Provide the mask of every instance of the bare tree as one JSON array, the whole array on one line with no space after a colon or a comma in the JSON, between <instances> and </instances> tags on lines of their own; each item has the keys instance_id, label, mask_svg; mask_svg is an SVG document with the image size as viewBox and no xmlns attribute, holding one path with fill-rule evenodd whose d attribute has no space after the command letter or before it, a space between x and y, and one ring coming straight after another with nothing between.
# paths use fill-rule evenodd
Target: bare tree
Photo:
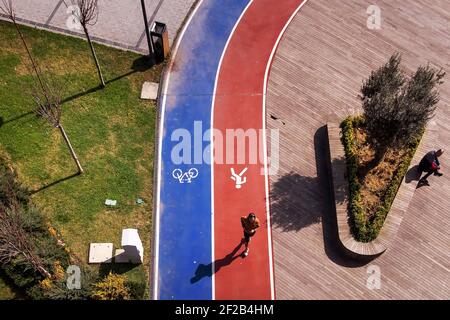
<instances>
[{"instance_id":1,"label":"bare tree","mask_svg":"<svg viewBox=\"0 0 450 320\"><path fill-rule=\"evenodd\" d=\"M79 20L85 34L91 51L102 87L105 87L105 82L102 73L93 44L90 37L87 26L89 25L91 26L95 25L98 19L98 0L72 0L72 3L80 9L76 12L74 12L75 17Z\"/></svg>"},{"instance_id":2,"label":"bare tree","mask_svg":"<svg viewBox=\"0 0 450 320\"><path fill-rule=\"evenodd\" d=\"M0 203L0 264L6 264L17 258L24 260L45 278L50 278L51 274L45 269L42 261L36 252L24 227L24 222L22 217L24 209L16 203L12 203L9 207Z\"/></svg>"},{"instance_id":3,"label":"bare tree","mask_svg":"<svg viewBox=\"0 0 450 320\"><path fill-rule=\"evenodd\" d=\"M39 86L33 90L32 95L37 105L35 112L40 116L44 118L53 126L59 129L67 145L80 173L83 173L84 171L65 131L60 121L62 110L62 102L60 90L56 90L56 86L44 78L40 69L35 59L34 59L22 33L17 23L15 14L12 3L12 0L1 0L0 11L4 13L13 23L17 31L26 50L31 63L32 69L38 80ZM90 21L93 16L87 15L85 21ZM93 50L92 44L90 43L92 50ZM94 56L95 58L95 51L93 51ZM91 9L91 6L86 7Z\"/></svg>"},{"instance_id":4,"label":"bare tree","mask_svg":"<svg viewBox=\"0 0 450 320\"><path fill-rule=\"evenodd\" d=\"M40 74L40 70L38 65L36 61L33 57L24 37L17 23L16 16L12 4L12 0L2 0L2 4L0 6L0 12L3 12L14 25L19 36L25 48L30 61L32 70L37 78L39 83L42 90L44 90L44 85Z\"/></svg>"},{"instance_id":5,"label":"bare tree","mask_svg":"<svg viewBox=\"0 0 450 320\"><path fill-rule=\"evenodd\" d=\"M54 84L49 81L45 81L43 84L43 89L41 90L35 89L32 95L34 99L36 104L36 108L35 110L36 114L47 120L52 126L59 129L61 134L69 149L72 157L77 167L80 174L84 172L79 160L73 148L61 122L62 108L61 90Z\"/></svg>"},{"instance_id":6,"label":"bare tree","mask_svg":"<svg viewBox=\"0 0 450 320\"><path fill-rule=\"evenodd\" d=\"M397 53L391 56L388 62L377 70L372 72L370 76L363 84L361 89L364 115L370 140L377 150L379 157L383 157L388 147L407 144L414 140L425 127L426 123L433 117L439 99L438 86L443 83L442 78L446 75L442 69L435 69L429 66L425 67L421 66L408 80L400 69L401 55Z\"/></svg>"}]
</instances>

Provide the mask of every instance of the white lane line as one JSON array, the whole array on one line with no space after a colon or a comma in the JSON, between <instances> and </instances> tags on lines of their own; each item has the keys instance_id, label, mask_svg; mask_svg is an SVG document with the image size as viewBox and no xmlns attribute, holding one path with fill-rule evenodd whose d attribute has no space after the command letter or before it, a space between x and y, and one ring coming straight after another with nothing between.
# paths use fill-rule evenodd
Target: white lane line
<instances>
[{"instance_id":1,"label":"white lane line","mask_svg":"<svg viewBox=\"0 0 450 320\"><path fill-rule=\"evenodd\" d=\"M214 230L214 155L214 148L213 139L211 139L211 148L210 146L211 154L211 195L212 221L211 225L212 243L212 300L215 300L215 263L214 265L215 258L214 245L215 247ZM212 104L211 111L211 119L210 123L211 127L210 129L212 138L214 126L214 110L217 86L220 71L223 60L230 41L237 27L245 13L250 6L254 0L250 0L246 7L242 12L235 24L229 36L225 45L218 65L215 82L213 94Z\"/></svg>"},{"instance_id":2,"label":"white lane line","mask_svg":"<svg viewBox=\"0 0 450 320\"><path fill-rule=\"evenodd\" d=\"M203 2L203 0L200 0L184 25L178 38L174 46L173 53L167 72L165 73L165 77L162 101L161 106L161 114L159 130L158 155L157 191L155 224L154 233L155 231L154 242L154 247L153 282L153 299L158 300L159 271L159 239L160 217L160 204L161 188L162 156L162 147L164 131L164 122L166 102L166 98L170 80L170 76L178 50L184 36L185 32L191 21Z\"/></svg>"},{"instance_id":3,"label":"white lane line","mask_svg":"<svg viewBox=\"0 0 450 320\"><path fill-rule=\"evenodd\" d=\"M269 197L269 185L268 178L267 161L268 163L267 154L266 124L266 100L268 77L270 72L270 68L276 51L280 41L286 30L288 26L299 11L308 0L304 0L294 12L286 23L284 27L280 33L270 55L266 69L264 78L263 99L263 131L264 165L265 184L266 196L266 204L267 224L269 256L270 272L271 294L272 301L275 299L274 281L273 260L272 240L271 229L270 204Z\"/></svg>"}]
</instances>

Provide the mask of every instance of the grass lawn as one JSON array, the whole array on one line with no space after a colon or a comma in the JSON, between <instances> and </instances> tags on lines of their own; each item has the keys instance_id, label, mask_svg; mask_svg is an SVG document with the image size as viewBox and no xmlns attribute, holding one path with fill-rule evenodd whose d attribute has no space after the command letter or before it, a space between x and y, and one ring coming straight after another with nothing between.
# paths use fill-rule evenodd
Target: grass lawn
<instances>
[{"instance_id":1,"label":"grass lawn","mask_svg":"<svg viewBox=\"0 0 450 320\"><path fill-rule=\"evenodd\" d=\"M149 68L143 56L95 44L107 84L105 89L98 89L99 82L87 43L82 40L26 27L21 27L34 56L45 73L50 74L63 86L63 112L61 121L85 170L84 174L76 176L76 167L58 130L53 128L33 113L34 103L29 93L33 79L27 67L28 58L12 24L0 21L0 147L9 153L22 181L32 190L36 191L31 199L43 209L49 220L60 232L71 251L83 261L87 261L89 242L113 242L116 248L120 247L121 229L137 227L145 246L145 265L132 268L121 267L119 272L126 272L129 277L148 286L148 272L151 229L153 157L156 114L155 102L139 100L141 86L144 80L158 82L162 66ZM104 205L105 199L117 199L117 207L110 209ZM108 268L93 266L103 274L108 272ZM5 297L3 285L0 281L0 298ZM145 204L137 205L136 198L142 198Z\"/></svg>"}]
</instances>

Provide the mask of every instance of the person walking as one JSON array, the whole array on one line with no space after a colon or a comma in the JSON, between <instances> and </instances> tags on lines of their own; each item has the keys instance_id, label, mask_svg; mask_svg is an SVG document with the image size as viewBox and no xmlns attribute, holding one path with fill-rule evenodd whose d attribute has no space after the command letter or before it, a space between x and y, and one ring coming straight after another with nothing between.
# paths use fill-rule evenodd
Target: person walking
<instances>
[{"instance_id":1,"label":"person walking","mask_svg":"<svg viewBox=\"0 0 450 320\"><path fill-rule=\"evenodd\" d=\"M241 218L241 222L243 229L244 233L244 237L243 240L245 244L245 250L243 253L244 257L248 256L249 250L249 243L251 239L255 234L256 233L256 229L260 227L260 223L259 220L254 213L249 213L247 217L243 216Z\"/></svg>"},{"instance_id":2,"label":"person walking","mask_svg":"<svg viewBox=\"0 0 450 320\"><path fill-rule=\"evenodd\" d=\"M444 150L440 149L436 151L431 151L426 154L421 160L419 164L419 170L421 175L423 172L427 172L426 175L419 180L420 183L429 185L428 184L428 180L427 179L432 173L436 176L442 176L443 174L439 172L440 168L440 163L438 158L443 154L443 151Z\"/></svg>"}]
</instances>

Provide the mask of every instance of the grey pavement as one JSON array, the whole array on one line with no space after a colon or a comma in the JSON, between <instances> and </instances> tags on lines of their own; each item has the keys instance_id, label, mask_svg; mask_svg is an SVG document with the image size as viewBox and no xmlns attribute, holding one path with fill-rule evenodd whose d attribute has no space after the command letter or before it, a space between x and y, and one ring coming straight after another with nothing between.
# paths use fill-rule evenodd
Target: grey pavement
<instances>
[{"instance_id":1,"label":"grey pavement","mask_svg":"<svg viewBox=\"0 0 450 320\"><path fill-rule=\"evenodd\" d=\"M94 41L125 49L142 53L147 53L148 49L140 0L98 0L99 13L97 23L89 28L92 37ZM73 21L72 10L72 0L12 0L16 15L20 23L54 31L83 37L82 30L77 29L77 24ZM145 0L147 15L150 27L154 20L167 24L171 44L189 11L196 0ZM5 18L0 15L0 20Z\"/></svg>"}]
</instances>

